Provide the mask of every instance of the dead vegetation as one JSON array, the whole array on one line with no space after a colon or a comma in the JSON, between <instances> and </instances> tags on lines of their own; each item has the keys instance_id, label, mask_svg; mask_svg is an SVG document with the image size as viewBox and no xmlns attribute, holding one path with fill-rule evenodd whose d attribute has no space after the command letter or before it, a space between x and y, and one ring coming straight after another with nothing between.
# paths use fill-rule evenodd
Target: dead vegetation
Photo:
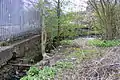
<instances>
[{"instance_id":1,"label":"dead vegetation","mask_svg":"<svg viewBox=\"0 0 120 80\"><path fill-rule=\"evenodd\" d=\"M81 76L80 80L120 80L120 54L119 50L120 51L119 47L116 47L112 49L108 51L107 50L107 54L99 60L93 60L85 62L81 65L79 69L80 69L80 73L79 75Z\"/></svg>"},{"instance_id":2,"label":"dead vegetation","mask_svg":"<svg viewBox=\"0 0 120 80\"><path fill-rule=\"evenodd\" d=\"M109 48L104 49L100 49L94 46L90 46L93 48L91 49L95 49L100 53L96 56L95 57L97 58L94 58L87 60L85 58L81 61L83 62L78 61L75 63L74 64L75 67L72 69L67 69L63 71L57 75L56 74L55 80L120 80L120 47L112 47L108 49ZM73 46L75 47L77 45L77 47L80 47L81 49L85 49L87 48L88 50L88 46L86 46L86 42L86 41L84 41L85 43L84 43L78 39L78 42L75 41L75 43L76 45ZM82 46L81 44L80 42L82 42ZM91 56L93 55L95 54L91 54ZM89 48L90 50L90 47ZM99 56L100 55L102 56Z\"/></svg>"}]
</instances>

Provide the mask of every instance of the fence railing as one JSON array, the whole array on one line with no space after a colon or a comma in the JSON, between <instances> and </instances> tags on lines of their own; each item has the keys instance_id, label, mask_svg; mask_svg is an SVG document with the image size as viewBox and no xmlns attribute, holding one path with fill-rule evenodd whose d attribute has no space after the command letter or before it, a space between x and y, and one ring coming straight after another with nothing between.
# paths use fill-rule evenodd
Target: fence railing
<instances>
[{"instance_id":1,"label":"fence railing","mask_svg":"<svg viewBox=\"0 0 120 80\"><path fill-rule=\"evenodd\" d=\"M23 2L21 1L23 0L0 0L0 41L2 40L6 40L12 38L10 37L22 35L24 34L22 33L35 31L33 33L36 31L34 30L40 28L40 12L35 9L36 8L30 7L32 6L28 4L28 5ZM26 8L26 4L27 6L29 8Z\"/></svg>"}]
</instances>

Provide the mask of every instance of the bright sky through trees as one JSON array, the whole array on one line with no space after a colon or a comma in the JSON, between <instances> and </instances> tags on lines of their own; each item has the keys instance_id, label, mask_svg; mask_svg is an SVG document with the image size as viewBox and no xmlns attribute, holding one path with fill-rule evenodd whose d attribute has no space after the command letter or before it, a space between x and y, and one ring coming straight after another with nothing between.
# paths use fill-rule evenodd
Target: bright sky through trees
<instances>
[{"instance_id":1,"label":"bright sky through trees","mask_svg":"<svg viewBox=\"0 0 120 80\"><path fill-rule=\"evenodd\" d=\"M75 11L73 12L78 11L82 11L80 10L84 11L85 10L87 6L87 2L88 0L64 0L65 3L65 1L67 2L68 1L72 3L68 3L65 7L65 4L64 7L62 7L65 12ZM31 5L30 1L33 1L34 2L39 0L23 0L26 4L25 3L25 7L30 7L30 3ZM54 1L52 0L47 0L53 3L54 6ZM62 0L60 0L62 1L64 1ZM56 1L57 1L58 0L56 0Z\"/></svg>"},{"instance_id":2,"label":"bright sky through trees","mask_svg":"<svg viewBox=\"0 0 120 80\"><path fill-rule=\"evenodd\" d=\"M80 10L84 11L85 10L87 6L87 1L89 0L67 0L73 3L72 4L67 6L66 9L68 11L82 11Z\"/></svg>"},{"instance_id":3,"label":"bright sky through trees","mask_svg":"<svg viewBox=\"0 0 120 80\"><path fill-rule=\"evenodd\" d=\"M71 2L69 3L68 4L63 6L62 8L65 12L76 11L82 11L80 10L84 11L85 10L87 6L87 1L89 0L60 0L65 3L65 2L69 1L67 2ZM54 6L54 1L52 0L48 0L53 3ZM58 0L54 0L56 1Z\"/></svg>"}]
</instances>

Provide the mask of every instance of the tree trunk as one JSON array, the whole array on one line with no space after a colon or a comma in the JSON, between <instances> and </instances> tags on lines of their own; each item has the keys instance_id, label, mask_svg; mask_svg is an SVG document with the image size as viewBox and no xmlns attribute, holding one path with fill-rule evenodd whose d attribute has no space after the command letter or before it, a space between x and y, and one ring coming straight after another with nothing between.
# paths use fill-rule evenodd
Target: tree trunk
<instances>
[{"instance_id":1,"label":"tree trunk","mask_svg":"<svg viewBox=\"0 0 120 80\"><path fill-rule=\"evenodd\" d=\"M41 22L42 20L41 25L41 52L44 57L45 51L46 39L46 33L45 29L44 16L45 16L44 9L44 0L40 0L41 2L40 1L41 7Z\"/></svg>"},{"instance_id":2,"label":"tree trunk","mask_svg":"<svg viewBox=\"0 0 120 80\"><path fill-rule=\"evenodd\" d=\"M60 38L60 0L58 0L57 5L57 11L58 23L58 37L57 44L59 44Z\"/></svg>"},{"instance_id":3,"label":"tree trunk","mask_svg":"<svg viewBox=\"0 0 120 80\"><path fill-rule=\"evenodd\" d=\"M116 27L117 26L116 23L117 25L116 21L117 23L116 17L117 19L116 15L117 9L116 11L117 5L117 0L114 1L114 0L113 1L109 0L89 0L89 1L93 8L96 12L97 13L97 17L100 21L102 32L103 30L104 35L103 39L111 40L116 38L118 35L118 31Z\"/></svg>"}]
</instances>

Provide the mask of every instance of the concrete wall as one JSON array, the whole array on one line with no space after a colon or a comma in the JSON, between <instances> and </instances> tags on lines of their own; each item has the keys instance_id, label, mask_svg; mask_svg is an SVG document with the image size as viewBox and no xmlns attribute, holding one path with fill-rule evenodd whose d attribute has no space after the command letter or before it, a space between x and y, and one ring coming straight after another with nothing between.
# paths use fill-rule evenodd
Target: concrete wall
<instances>
[{"instance_id":1,"label":"concrete wall","mask_svg":"<svg viewBox=\"0 0 120 80\"><path fill-rule=\"evenodd\" d=\"M36 55L41 55L42 57L42 55L39 50L38 49L38 47L40 43L39 39L40 41L40 35L36 35L32 37L25 40L23 40L14 44L10 45L11 46L2 47L0 50L0 68L3 64L4 66L7 62L8 61L13 57L13 53L16 53L16 57L29 57L33 58L35 54ZM39 52L35 52L37 51L39 51Z\"/></svg>"}]
</instances>

